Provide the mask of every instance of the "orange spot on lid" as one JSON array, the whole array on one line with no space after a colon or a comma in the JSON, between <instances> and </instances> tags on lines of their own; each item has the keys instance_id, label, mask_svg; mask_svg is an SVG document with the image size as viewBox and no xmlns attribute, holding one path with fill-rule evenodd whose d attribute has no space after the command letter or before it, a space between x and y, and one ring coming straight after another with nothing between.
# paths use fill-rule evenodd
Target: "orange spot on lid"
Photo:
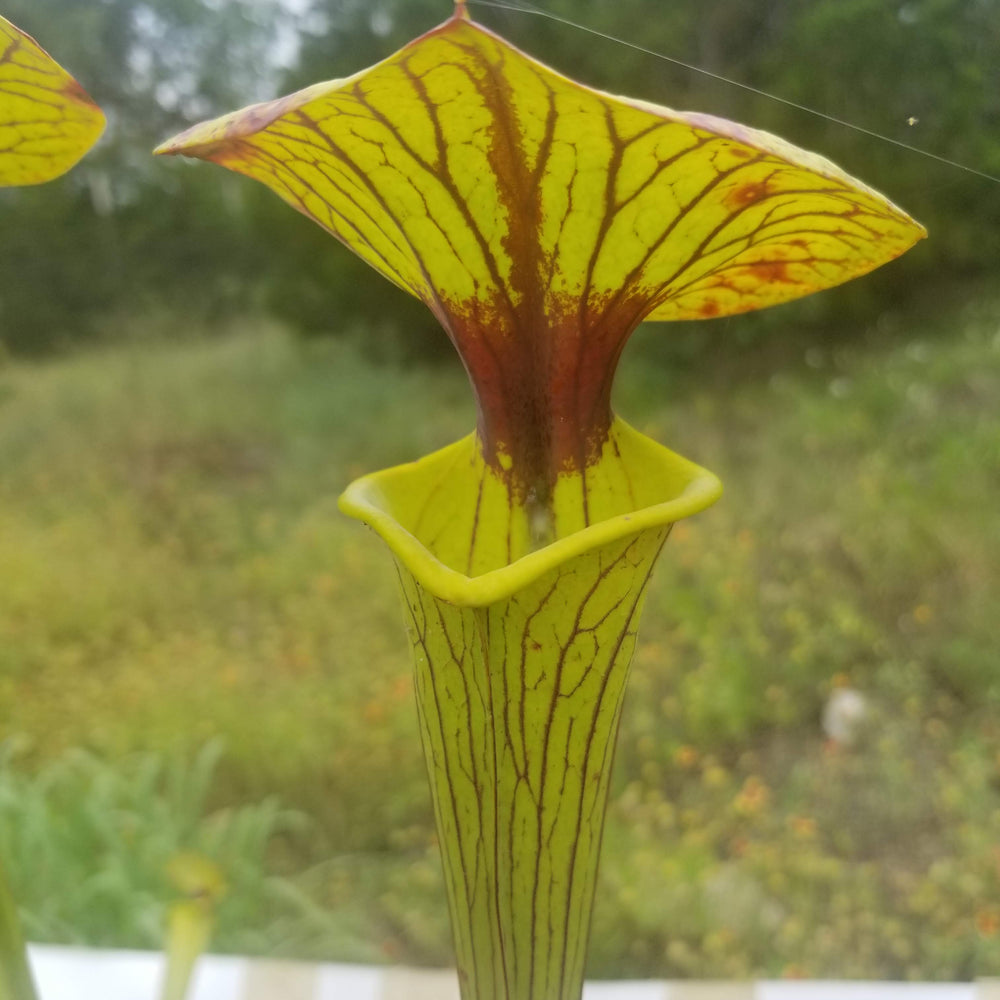
<instances>
[{"instance_id":1,"label":"orange spot on lid","mask_svg":"<svg viewBox=\"0 0 1000 1000\"><path fill-rule=\"evenodd\" d=\"M725 204L732 209L737 209L745 207L767 196L770 192L769 181L746 182L736 187L725 196Z\"/></svg>"},{"instance_id":2,"label":"orange spot on lid","mask_svg":"<svg viewBox=\"0 0 1000 1000\"><path fill-rule=\"evenodd\" d=\"M746 265L746 273L763 283L784 283L797 284L796 280L788 274L788 264L783 261L759 261Z\"/></svg>"}]
</instances>

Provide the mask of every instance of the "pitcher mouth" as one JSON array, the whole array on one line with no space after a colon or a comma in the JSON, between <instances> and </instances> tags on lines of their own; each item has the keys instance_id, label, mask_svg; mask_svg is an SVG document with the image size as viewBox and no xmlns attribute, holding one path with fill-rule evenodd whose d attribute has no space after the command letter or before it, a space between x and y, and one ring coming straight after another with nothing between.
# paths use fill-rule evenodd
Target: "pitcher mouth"
<instances>
[{"instance_id":1,"label":"pitcher mouth","mask_svg":"<svg viewBox=\"0 0 1000 1000\"><path fill-rule=\"evenodd\" d=\"M616 417L603 459L588 470L585 482L578 472L566 473L557 487L556 509L560 522L553 541L531 548L529 515L484 464L479 440L475 433L416 461L369 474L352 482L339 499L340 511L368 525L384 539L398 560L422 586L440 599L457 606L482 607L507 598L573 558L625 537L669 524L702 511L716 501L722 493L722 482L712 473L664 447ZM476 553L480 517L493 519L482 529L506 538L507 556ZM453 503L468 515L468 523L450 522L448 510L437 510L437 524L425 515L437 496L439 508ZM475 494L473 504L461 504L459 493Z\"/></svg>"}]
</instances>

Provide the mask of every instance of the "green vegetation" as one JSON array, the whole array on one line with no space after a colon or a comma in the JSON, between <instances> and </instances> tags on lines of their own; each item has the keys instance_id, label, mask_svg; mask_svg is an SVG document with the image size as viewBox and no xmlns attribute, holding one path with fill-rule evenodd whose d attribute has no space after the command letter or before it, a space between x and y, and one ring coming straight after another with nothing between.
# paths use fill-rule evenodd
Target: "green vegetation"
<instances>
[{"instance_id":1,"label":"green vegetation","mask_svg":"<svg viewBox=\"0 0 1000 1000\"><path fill-rule=\"evenodd\" d=\"M169 856L194 849L220 862L231 890L221 907L216 949L357 960L448 962L445 904L392 570L379 545L334 510L337 491L358 472L414 457L464 433L472 419L464 378L455 368L377 369L346 343L298 341L271 327L220 338L142 341L50 362L0 367L0 727L9 740L0 770L0 846L33 939L148 946L160 941ZM1000 973L1000 711L995 633L1000 537L996 508L1000 454L1000 330L994 302L946 323L887 315L862 339L804 346L792 337L740 348L740 321L640 332L623 365L618 409L640 428L722 474L728 495L711 511L675 530L650 593L619 746L589 974L736 976L749 974L950 979ZM870 715L855 747L827 744L818 720L831 689L846 682L865 693Z\"/></svg>"},{"instance_id":2,"label":"green vegetation","mask_svg":"<svg viewBox=\"0 0 1000 1000\"><path fill-rule=\"evenodd\" d=\"M15 746L7 745L0 770L0 844L17 898L31 901L25 912L25 934L32 940L126 942L154 949L163 946L164 903L179 894L168 882L169 867L191 851L217 859L235 888L234 903L227 912L229 946L254 950L263 945L256 927L268 919L281 897L264 874L265 855L273 838L299 829L305 820L268 800L206 815L206 800L221 747L214 741L196 755L136 754L112 765L82 750L68 752L33 774L20 771Z\"/></svg>"}]
</instances>

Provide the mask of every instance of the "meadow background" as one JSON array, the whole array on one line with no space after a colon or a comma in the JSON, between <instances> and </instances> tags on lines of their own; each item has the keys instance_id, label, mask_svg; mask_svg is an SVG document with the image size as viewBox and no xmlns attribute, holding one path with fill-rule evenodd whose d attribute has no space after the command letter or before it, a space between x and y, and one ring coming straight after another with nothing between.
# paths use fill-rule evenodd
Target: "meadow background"
<instances>
[{"instance_id":1,"label":"meadow background","mask_svg":"<svg viewBox=\"0 0 1000 1000\"><path fill-rule=\"evenodd\" d=\"M13 0L5 15L37 35L112 114L108 137L78 171L46 189L0 192L0 849L32 940L157 948L161 937L169 858L192 849L218 860L229 883L216 950L306 958L444 964L450 960L444 892L418 738L407 648L389 558L375 538L336 513L336 495L354 475L423 454L467 432L475 418L464 374L425 315L265 192L209 166L150 160L146 150L190 121L366 64L449 14L449 3L234 0ZM744 975L948 979L1000 974L1000 288L1000 185L946 167L538 18L471 7L475 15L563 69L613 90L741 118L823 151L896 199L930 228L932 239L873 278L756 317L639 329L622 362L616 406L636 426L720 474L728 492L716 507L675 529L649 594L618 750L590 958L590 976L740 977ZM778 2L549 2L547 9L1000 173L1000 5L994 0L867 0L793 8ZM861 692L868 715L850 743L831 742L820 724L825 703L845 686Z\"/></svg>"}]
</instances>

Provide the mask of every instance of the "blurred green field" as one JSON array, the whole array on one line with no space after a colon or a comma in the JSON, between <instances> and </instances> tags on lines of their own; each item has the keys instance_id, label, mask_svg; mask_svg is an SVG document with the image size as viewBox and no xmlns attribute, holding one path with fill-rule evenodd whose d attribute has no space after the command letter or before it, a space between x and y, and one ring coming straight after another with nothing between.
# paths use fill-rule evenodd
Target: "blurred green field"
<instances>
[{"instance_id":1,"label":"blurred green field","mask_svg":"<svg viewBox=\"0 0 1000 1000\"><path fill-rule=\"evenodd\" d=\"M377 367L351 342L301 341L263 324L217 337L147 338L58 360L0 366L0 841L33 939L151 947L158 943L165 861L174 850L199 849L220 859L232 884L216 948L356 961L448 962L447 918L413 706L408 656L389 558L375 538L336 513L336 495L353 475L416 456L467 432L475 415L459 368ZM622 365L617 407L632 423L723 476L728 493L714 509L675 529L649 596L617 757L589 975L738 977L743 975L951 979L1000 974L1000 306L990 300L941 316L884 316L865 335L804 345L792 337L741 344L738 321L718 323L695 350L660 326L639 331ZM856 746L829 745L819 724L824 703L843 684L862 691L870 711Z\"/></svg>"}]
</instances>

